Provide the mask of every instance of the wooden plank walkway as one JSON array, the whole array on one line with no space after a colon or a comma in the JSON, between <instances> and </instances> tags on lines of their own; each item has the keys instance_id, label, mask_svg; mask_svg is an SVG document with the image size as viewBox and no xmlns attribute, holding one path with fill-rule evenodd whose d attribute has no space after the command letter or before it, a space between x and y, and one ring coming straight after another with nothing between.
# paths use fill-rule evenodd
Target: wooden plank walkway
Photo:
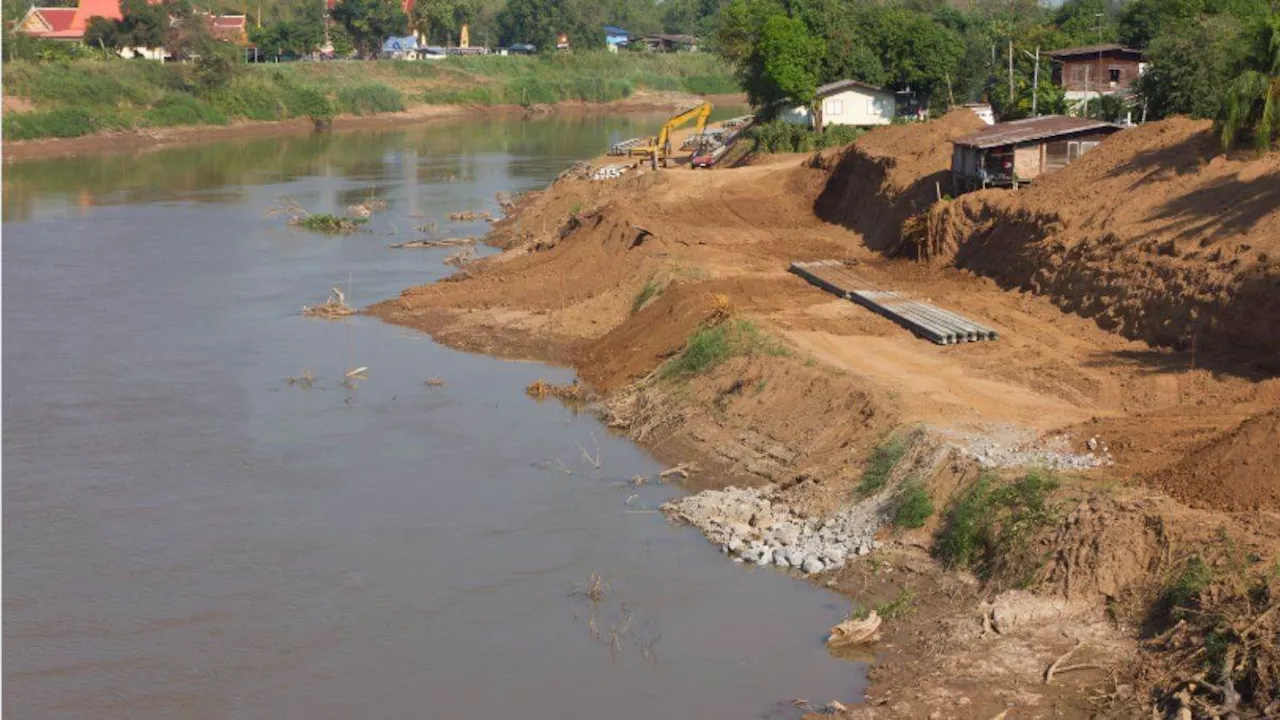
<instances>
[{"instance_id":1,"label":"wooden plank walkway","mask_svg":"<svg viewBox=\"0 0 1280 720\"><path fill-rule=\"evenodd\" d=\"M912 299L902 293L878 289L868 281L851 271L848 265L838 260L822 260L810 262L792 262L789 270L811 283L840 297L848 299L896 322L920 336L942 345L967 342L992 341L999 337L996 331L962 316L929 303Z\"/></svg>"}]
</instances>

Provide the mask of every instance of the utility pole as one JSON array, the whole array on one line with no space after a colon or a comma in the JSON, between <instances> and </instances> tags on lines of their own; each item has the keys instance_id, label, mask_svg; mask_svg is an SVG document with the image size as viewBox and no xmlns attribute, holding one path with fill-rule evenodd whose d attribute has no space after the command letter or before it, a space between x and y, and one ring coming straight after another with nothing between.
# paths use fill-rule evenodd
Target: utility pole
<instances>
[{"instance_id":1,"label":"utility pole","mask_svg":"<svg viewBox=\"0 0 1280 720\"><path fill-rule=\"evenodd\" d=\"M1104 70L1103 61L1104 63L1102 46L1103 28L1103 13L1094 13L1097 20L1098 40L1098 59L1099 77L1097 84L1099 91L1099 97L1098 108L1100 112L1103 106L1101 102L1102 90L1102 79Z\"/></svg>"},{"instance_id":2,"label":"utility pole","mask_svg":"<svg viewBox=\"0 0 1280 720\"><path fill-rule=\"evenodd\" d=\"M1011 107L1013 106L1015 99L1013 64L1013 43L1011 38L1008 43L1008 66L1009 88L1009 102Z\"/></svg>"},{"instance_id":3,"label":"utility pole","mask_svg":"<svg viewBox=\"0 0 1280 720\"><path fill-rule=\"evenodd\" d=\"M1040 65L1040 45L1036 49L1033 79L1032 114L1033 117L1038 117L1038 85Z\"/></svg>"},{"instance_id":4,"label":"utility pole","mask_svg":"<svg viewBox=\"0 0 1280 720\"><path fill-rule=\"evenodd\" d=\"M1089 89L1090 67L1086 65L1085 68L1085 75L1083 109L1083 117L1088 117Z\"/></svg>"}]
</instances>

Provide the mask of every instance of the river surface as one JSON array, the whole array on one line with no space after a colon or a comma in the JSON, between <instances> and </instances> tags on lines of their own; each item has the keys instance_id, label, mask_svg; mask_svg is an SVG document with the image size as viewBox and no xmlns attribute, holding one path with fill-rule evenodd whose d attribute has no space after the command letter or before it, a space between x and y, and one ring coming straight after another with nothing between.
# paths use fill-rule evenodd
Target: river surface
<instances>
[{"instance_id":1,"label":"river surface","mask_svg":"<svg viewBox=\"0 0 1280 720\"><path fill-rule=\"evenodd\" d=\"M436 124L386 132L279 138L5 166L3 188L4 712L12 718L746 718L795 716L790 699L856 701L864 689L864 667L827 656L822 636L848 607L837 595L776 571L733 564L690 528L671 526L655 508L679 489L652 482L636 487L626 480L661 470L655 460L590 417L522 393L532 380L569 381L569 370L460 353L413 332L367 318L327 321L302 317L298 309L341 285L362 306L447 275L446 250L393 250L387 244L420 237L412 228L434 220L441 235L482 233L485 223L451 223L448 211L496 211L495 193L540 188L575 160L596 154L610 142L654 130L662 115ZM313 211L338 211L375 194L390 205L361 234L335 239L293 229L270 209L291 200ZM580 593L595 572L607 587L599 602ZM344 372L362 365L368 377L343 387ZM287 382L313 371L314 385Z\"/></svg>"}]
</instances>

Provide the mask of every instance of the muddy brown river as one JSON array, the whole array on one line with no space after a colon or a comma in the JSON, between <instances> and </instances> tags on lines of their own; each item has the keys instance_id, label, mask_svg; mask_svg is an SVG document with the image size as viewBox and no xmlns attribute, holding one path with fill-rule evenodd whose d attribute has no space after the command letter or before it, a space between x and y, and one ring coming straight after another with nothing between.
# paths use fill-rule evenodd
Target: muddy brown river
<instances>
[{"instance_id":1,"label":"muddy brown river","mask_svg":"<svg viewBox=\"0 0 1280 720\"><path fill-rule=\"evenodd\" d=\"M653 483L634 488L626 479L662 469L647 453L585 415L522 393L532 380L569 381L569 370L460 353L418 334L364 317L332 322L302 317L298 309L341 285L362 306L448 274L444 250L393 250L387 244L419 237L412 228L434 219L443 235L482 233L485 223L451 223L448 211L495 211L494 194L540 188L575 160L596 154L609 143L657 128L663 117L555 118L425 126L386 132L271 139L5 166L3 187L4 712L12 718L779 718L796 716L792 698L849 703L862 696L864 667L828 656L823 634L848 608L837 595L777 571L735 565L691 529L670 525L655 508L680 489ZM313 211L340 211L374 194L390 206L357 235L336 239L302 232L269 212L288 198ZM597 572L608 584L597 603L577 592ZM346 369L368 367L354 389L341 384ZM315 374L314 385L288 384L306 368Z\"/></svg>"}]
</instances>

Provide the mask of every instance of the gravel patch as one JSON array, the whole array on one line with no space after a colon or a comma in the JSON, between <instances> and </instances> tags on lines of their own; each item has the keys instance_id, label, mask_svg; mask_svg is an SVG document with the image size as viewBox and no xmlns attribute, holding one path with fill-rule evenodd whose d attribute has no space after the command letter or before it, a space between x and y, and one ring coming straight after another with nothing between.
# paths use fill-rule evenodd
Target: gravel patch
<instances>
[{"instance_id":1,"label":"gravel patch","mask_svg":"<svg viewBox=\"0 0 1280 720\"><path fill-rule=\"evenodd\" d=\"M979 435L948 431L941 433L960 453L977 461L982 468L1040 467L1052 470L1086 470L1114 465L1114 460L1105 442L1097 437L1088 438L1085 452L1074 451L1072 438L1067 435L1038 436L1035 432L1022 428L987 428Z\"/></svg>"}]
</instances>

